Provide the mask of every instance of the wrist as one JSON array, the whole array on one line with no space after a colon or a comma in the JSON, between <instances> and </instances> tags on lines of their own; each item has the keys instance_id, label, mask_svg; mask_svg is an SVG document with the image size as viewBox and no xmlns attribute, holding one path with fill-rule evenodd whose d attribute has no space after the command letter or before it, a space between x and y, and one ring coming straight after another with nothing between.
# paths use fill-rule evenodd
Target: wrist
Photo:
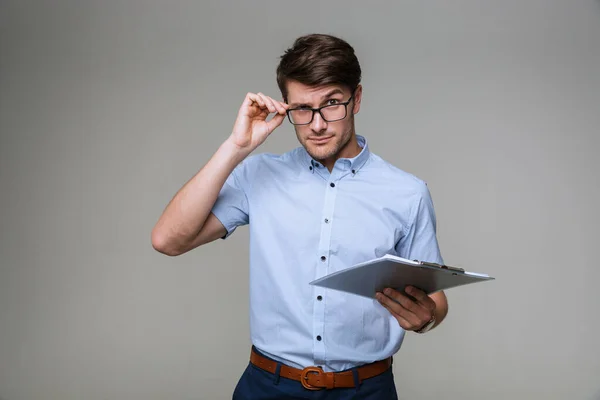
<instances>
[{"instance_id":1,"label":"wrist","mask_svg":"<svg viewBox=\"0 0 600 400\"><path fill-rule=\"evenodd\" d=\"M221 144L219 151L224 154L226 158L233 161L237 165L247 157L253 151L247 148L241 147L229 138Z\"/></svg>"}]
</instances>

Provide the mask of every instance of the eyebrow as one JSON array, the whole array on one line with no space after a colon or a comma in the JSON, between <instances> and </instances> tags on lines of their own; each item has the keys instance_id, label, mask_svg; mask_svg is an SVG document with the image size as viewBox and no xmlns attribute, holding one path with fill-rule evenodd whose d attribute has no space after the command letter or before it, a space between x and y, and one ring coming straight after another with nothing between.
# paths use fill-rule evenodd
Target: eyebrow
<instances>
[{"instance_id":1,"label":"eyebrow","mask_svg":"<svg viewBox=\"0 0 600 400\"><path fill-rule=\"evenodd\" d=\"M337 88L335 89L333 89L325 94L321 97L321 101L325 99L330 97L335 94L344 94L343 91ZM299 106L302 105L306 105L306 103L291 103L290 106L290 108L294 108Z\"/></svg>"}]
</instances>

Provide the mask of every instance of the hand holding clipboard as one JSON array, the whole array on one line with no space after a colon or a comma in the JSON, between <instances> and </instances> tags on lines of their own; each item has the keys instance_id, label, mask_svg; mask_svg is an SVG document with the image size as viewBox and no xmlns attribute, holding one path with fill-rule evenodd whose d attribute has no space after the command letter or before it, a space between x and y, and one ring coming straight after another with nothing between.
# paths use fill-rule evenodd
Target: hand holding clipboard
<instances>
[{"instance_id":1,"label":"hand holding clipboard","mask_svg":"<svg viewBox=\"0 0 600 400\"><path fill-rule=\"evenodd\" d=\"M458 286L496 279L488 275L465 271L461 268L414 260L410 260L388 254L382 257L361 263L310 282L311 285L338 290L374 299L376 293L387 287L403 292L406 286L413 286L422 290L428 294Z\"/></svg>"}]
</instances>

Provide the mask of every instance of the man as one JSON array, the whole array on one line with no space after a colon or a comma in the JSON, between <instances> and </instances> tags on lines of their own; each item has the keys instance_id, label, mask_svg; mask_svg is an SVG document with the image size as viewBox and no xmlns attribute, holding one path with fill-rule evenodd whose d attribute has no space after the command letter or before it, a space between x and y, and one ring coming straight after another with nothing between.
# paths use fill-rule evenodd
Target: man
<instances>
[{"instance_id":1,"label":"man","mask_svg":"<svg viewBox=\"0 0 600 400\"><path fill-rule=\"evenodd\" d=\"M312 280L387 253L411 259L442 263L435 232L435 216L429 191L423 181L391 165L370 151L366 139L355 132L354 115L359 112L362 98L361 69L353 49L347 42L329 35L308 35L297 39L281 58L277 71L277 81L282 94L282 102L261 93L248 93L241 106L231 134L207 163L172 199L152 232L152 243L155 249L168 255L178 255L219 238L227 238L238 226L250 224L250 299L251 361L235 389L234 399L393 399L397 398L391 367L391 356L399 350L406 331L424 332L439 324L447 313L447 302L443 291L429 296L415 288L406 288L406 294L388 289L374 300L309 285ZM249 156L287 117L293 125L301 146L283 155L261 154ZM393 126L389 134L397 134Z\"/></svg>"}]
</instances>

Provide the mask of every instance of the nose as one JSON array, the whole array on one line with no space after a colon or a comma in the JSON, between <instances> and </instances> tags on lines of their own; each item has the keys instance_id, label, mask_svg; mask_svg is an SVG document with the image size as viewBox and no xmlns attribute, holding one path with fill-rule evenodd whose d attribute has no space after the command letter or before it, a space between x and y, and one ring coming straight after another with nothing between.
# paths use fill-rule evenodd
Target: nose
<instances>
[{"instance_id":1,"label":"nose","mask_svg":"<svg viewBox=\"0 0 600 400\"><path fill-rule=\"evenodd\" d=\"M320 132L326 129L327 127L327 122L324 120L319 112L315 112L314 115L313 120L310 125L312 130L316 132Z\"/></svg>"}]
</instances>

